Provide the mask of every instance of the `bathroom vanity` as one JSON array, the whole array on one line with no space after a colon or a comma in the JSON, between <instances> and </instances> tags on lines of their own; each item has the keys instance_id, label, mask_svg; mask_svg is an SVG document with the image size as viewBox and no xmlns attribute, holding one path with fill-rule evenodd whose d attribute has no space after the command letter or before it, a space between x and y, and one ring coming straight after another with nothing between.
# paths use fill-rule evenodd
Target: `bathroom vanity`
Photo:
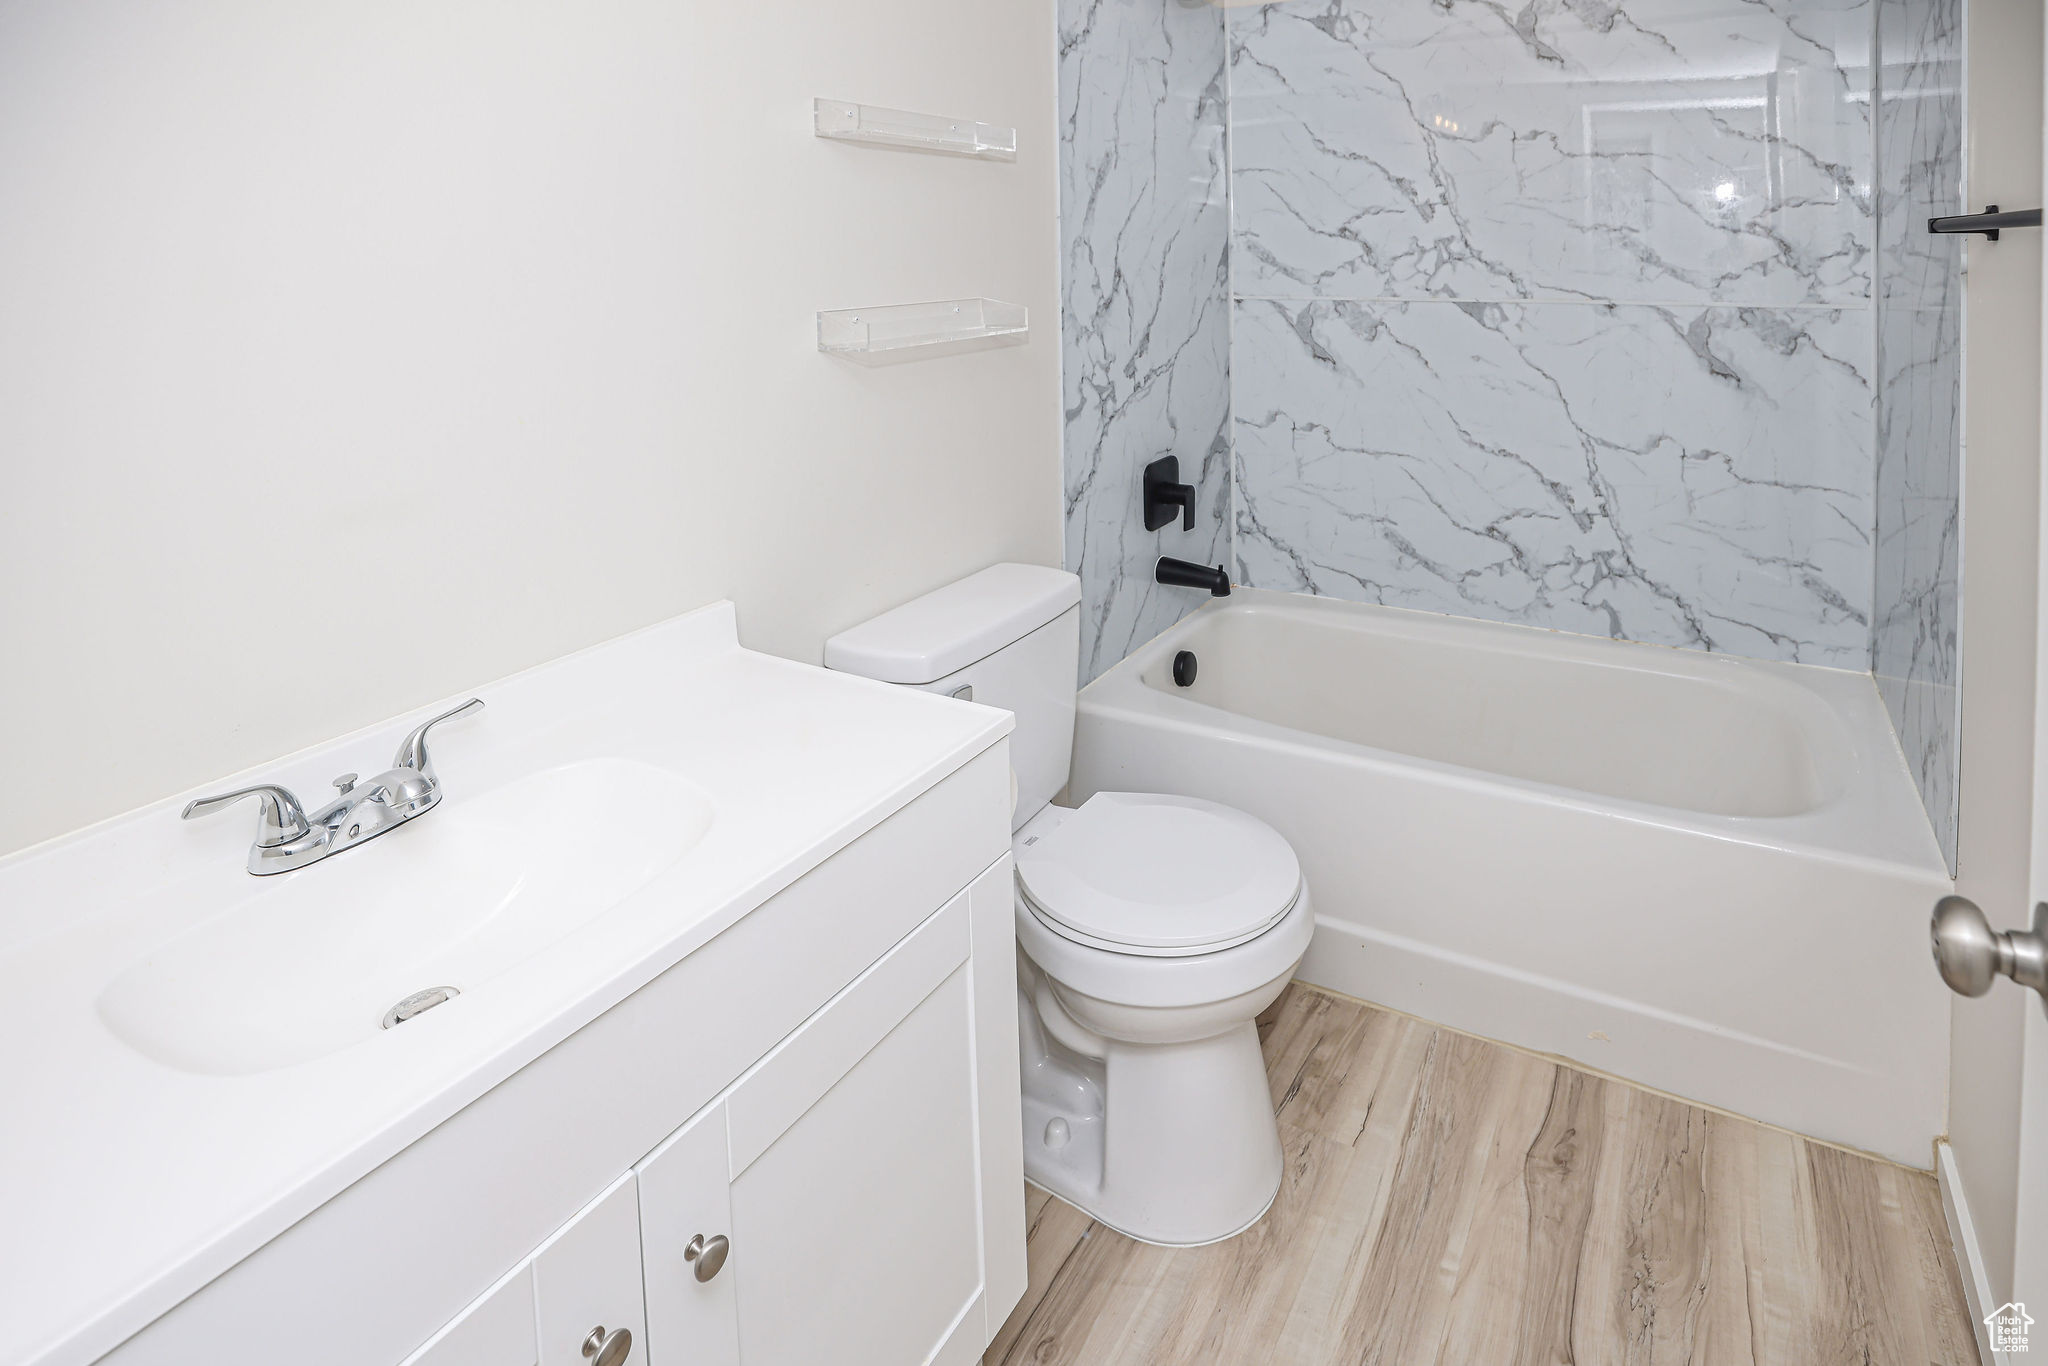
<instances>
[{"instance_id":1,"label":"bathroom vanity","mask_svg":"<svg viewBox=\"0 0 2048 1366\"><path fill-rule=\"evenodd\" d=\"M801 666L739 648L730 606L718 605L480 690L486 710L435 732L442 805L346 855L270 879L244 871L254 813L183 826L168 802L0 863L0 1074L9 1089L0 1156L0 1360L26 1363L583 1366L974 1362L1025 1288L1007 713ZM322 746L243 778L308 789L387 750L415 716ZM384 1007L443 985L457 992L390 1028Z\"/></svg>"}]
</instances>

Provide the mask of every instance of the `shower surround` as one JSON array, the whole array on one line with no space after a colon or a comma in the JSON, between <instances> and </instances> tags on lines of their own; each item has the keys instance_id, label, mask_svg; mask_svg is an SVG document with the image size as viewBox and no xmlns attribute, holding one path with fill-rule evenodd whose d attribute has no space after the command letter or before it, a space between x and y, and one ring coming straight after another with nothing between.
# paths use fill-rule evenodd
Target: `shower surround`
<instances>
[{"instance_id":1,"label":"shower surround","mask_svg":"<svg viewBox=\"0 0 2048 1366\"><path fill-rule=\"evenodd\" d=\"M1872 216L1867 4L1674 0L1532 4L1517 13L1477 0L1345 0L1229 10L1235 273L1236 561L1247 584L1796 662L1867 668L1871 590Z\"/></svg>"},{"instance_id":2,"label":"shower surround","mask_svg":"<svg viewBox=\"0 0 2048 1366\"><path fill-rule=\"evenodd\" d=\"M1878 0L1879 284L1875 302L1879 388L1876 431L1876 601L1871 668L1952 871L1956 860L1959 745L1958 637L1960 628L1962 238L1927 234L1924 221L1930 216L1962 212L1962 0Z\"/></svg>"},{"instance_id":3,"label":"shower surround","mask_svg":"<svg viewBox=\"0 0 2048 1366\"><path fill-rule=\"evenodd\" d=\"M1157 554L1228 562L1240 583L1613 637L1878 673L1944 846L1953 854L1954 436L1954 267L1912 219L1952 200L1958 175L1937 93L1956 0L1835 0L1534 0L1518 9L1475 0L1288 0L1263 6L1167 0L1062 0L1068 566L1082 575L1088 617L1084 682L1200 603L1150 581ZM1200 475L1197 531L1145 534L1137 514L1138 470L1167 452ZM1871 51L1880 24L1888 31L1886 65L1874 77Z\"/></svg>"},{"instance_id":4,"label":"shower surround","mask_svg":"<svg viewBox=\"0 0 2048 1366\"><path fill-rule=\"evenodd\" d=\"M1065 562L1084 582L1081 676L1091 679L1190 610L1197 600L1189 590L1156 585L1151 567L1161 553L1215 565L1227 559L1230 472L1228 217L1225 156L1225 50L1218 10L1174 0L1060 0L1058 41L1061 124L1060 239L1062 249ZM1136 507L1143 466L1166 453L1178 456L1182 481L1195 485L1194 528L1145 532Z\"/></svg>"}]
</instances>

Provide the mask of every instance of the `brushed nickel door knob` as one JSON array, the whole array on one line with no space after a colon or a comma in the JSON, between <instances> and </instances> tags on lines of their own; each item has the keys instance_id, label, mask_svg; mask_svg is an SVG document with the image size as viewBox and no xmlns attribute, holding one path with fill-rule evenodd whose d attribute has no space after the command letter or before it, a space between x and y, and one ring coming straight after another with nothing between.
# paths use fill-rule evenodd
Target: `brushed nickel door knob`
<instances>
[{"instance_id":1,"label":"brushed nickel door knob","mask_svg":"<svg viewBox=\"0 0 2048 1366\"><path fill-rule=\"evenodd\" d=\"M723 1235L716 1235L708 1239L701 1234L694 1236L684 1250L684 1259L693 1264L695 1278L700 1282L708 1282L716 1276L727 1260L730 1248L729 1239Z\"/></svg>"},{"instance_id":2,"label":"brushed nickel door knob","mask_svg":"<svg viewBox=\"0 0 2048 1366\"><path fill-rule=\"evenodd\" d=\"M1986 994L2001 974L2048 997L2048 902L2035 907L2032 930L1994 931L1981 909L1965 897L1951 895L1937 902L1930 926L1932 954L1944 982L1956 993L1973 998Z\"/></svg>"},{"instance_id":3,"label":"brushed nickel door knob","mask_svg":"<svg viewBox=\"0 0 2048 1366\"><path fill-rule=\"evenodd\" d=\"M596 1366L623 1366L632 1350L632 1335L629 1329L622 1328L609 1332L601 1325L593 1329L582 1345L581 1354Z\"/></svg>"}]
</instances>

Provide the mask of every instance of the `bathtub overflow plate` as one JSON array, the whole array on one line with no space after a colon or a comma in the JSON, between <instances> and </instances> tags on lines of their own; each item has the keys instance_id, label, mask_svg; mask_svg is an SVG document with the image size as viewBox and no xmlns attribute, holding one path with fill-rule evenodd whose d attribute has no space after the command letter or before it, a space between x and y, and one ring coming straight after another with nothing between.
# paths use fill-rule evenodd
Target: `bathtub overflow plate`
<instances>
[{"instance_id":1,"label":"bathtub overflow plate","mask_svg":"<svg viewBox=\"0 0 2048 1366\"><path fill-rule=\"evenodd\" d=\"M422 990L411 994L399 1001L384 1014L380 1027L388 1030L458 996L461 992L455 986L443 985Z\"/></svg>"}]
</instances>

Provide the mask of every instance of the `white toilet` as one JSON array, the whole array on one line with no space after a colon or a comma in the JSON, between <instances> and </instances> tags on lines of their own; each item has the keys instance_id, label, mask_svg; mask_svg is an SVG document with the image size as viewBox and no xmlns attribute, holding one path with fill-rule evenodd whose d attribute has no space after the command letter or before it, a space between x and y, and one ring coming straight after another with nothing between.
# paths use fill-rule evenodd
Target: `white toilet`
<instances>
[{"instance_id":1,"label":"white toilet","mask_svg":"<svg viewBox=\"0 0 2048 1366\"><path fill-rule=\"evenodd\" d=\"M1079 641L1079 586L1075 575L1038 566L1002 563L832 637L824 649L827 667L973 700L1016 713L1012 749L1026 1176L1120 1232L1154 1244L1192 1245L1229 1237L1259 1220L1278 1190L1282 1157L1254 1020L1287 984L1308 946L1314 917L1294 852L1278 833L1249 815L1210 801L1157 794L1101 791L1074 810L1050 805L1070 771Z\"/></svg>"}]
</instances>

